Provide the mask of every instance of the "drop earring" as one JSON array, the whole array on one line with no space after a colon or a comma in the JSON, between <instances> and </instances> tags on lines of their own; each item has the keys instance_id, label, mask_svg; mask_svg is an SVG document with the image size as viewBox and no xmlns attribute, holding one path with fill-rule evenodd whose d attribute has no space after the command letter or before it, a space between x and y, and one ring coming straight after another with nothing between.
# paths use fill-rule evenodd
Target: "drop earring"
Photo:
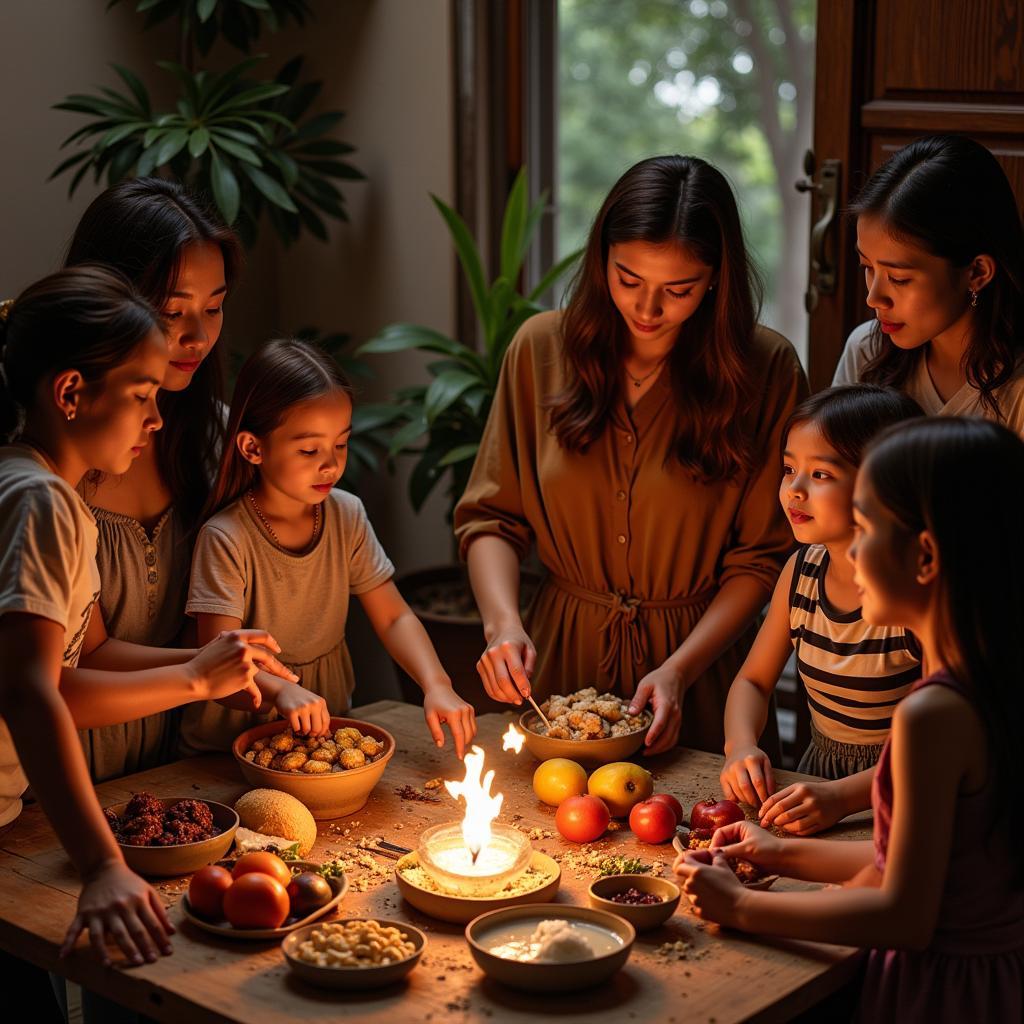
<instances>
[{"instance_id":1,"label":"drop earring","mask_svg":"<svg viewBox=\"0 0 1024 1024\"><path fill-rule=\"evenodd\" d=\"M978 303L978 292L972 289L970 292L971 301L970 304L972 308L976 308Z\"/></svg>"},{"instance_id":2,"label":"drop earring","mask_svg":"<svg viewBox=\"0 0 1024 1024\"><path fill-rule=\"evenodd\" d=\"M75 413L73 409L68 411L66 415L67 422L71 422L75 417Z\"/></svg>"}]
</instances>

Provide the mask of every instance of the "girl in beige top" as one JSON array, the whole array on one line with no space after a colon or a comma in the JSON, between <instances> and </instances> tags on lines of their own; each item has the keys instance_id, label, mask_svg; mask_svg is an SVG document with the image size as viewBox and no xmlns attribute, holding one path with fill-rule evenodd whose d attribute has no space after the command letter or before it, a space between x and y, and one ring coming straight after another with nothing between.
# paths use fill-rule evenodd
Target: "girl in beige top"
<instances>
[{"instance_id":1,"label":"girl in beige top","mask_svg":"<svg viewBox=\"0 0 1024 1024\"><path fill-rule=\"evenodd\" d=\"M297 341L275 341L248 358L236 383L228 430L231 442L225 449L210 506L218 512L203 526L195 550L187 611L196 618L200 640L249 622L271 622L282 645L282 659L299 673L304 687L318 696L332 716L348 711L354 682L344 631L350 594L356 593L385 648L423 689L425 720L438 747L444 744L441 723L448 723L459 757L476 732L474 710L454 692L422 626L392 583L393 567L380 546L358 498L333 490L345 468L352 413L351 389L337 365L316 347ZM182 750L186 753L226 748L253 720L209 706L188 709L182 727ZM328 720L315 717L301 730L317 734L328 730Z\"/></svg>"},{"instance_id":2,"label":"girl in beige top","mask_svg":"<svg viewBox=\"0 0 1024 1024\"><path fill-rule=\"evenodd\" d=\"M1015 195L997 158L981 144L963 136L937 136L919 139L895 153L868 181L852 206L857 218L857 242L868 290L867 303L875 317L852 331L834 377L835 384L863 382L897 387L907 392L929 415L980 416L999 421L1024 437L1024 231Z\"/></svg>"},{"instance_id":3,"label":"girl in beige top","mask_svg":"<svg viewBox=\"0 0 1024 1024\"><path fill-rule=\"evenodd\" d=\"M490 696L517 703L531 688L541 697L592 685L631 696L634 710L651 702L656 718L648 735L648 753L660 752L677 741L718 750L727 689L752 640L754 618L767 600L792 543L778 500L780 429L807 385L788 341L755 323L754 291L734 198L722 174L697 158L659 156L636 165L616 184L596 219L568 309L527 320L510 347L469 485L455 512L456 532L482 614L488 647L477 666ZM518 564L534 543L549 574L522 624L517 610Z\"/></svg>"}]
</instances>

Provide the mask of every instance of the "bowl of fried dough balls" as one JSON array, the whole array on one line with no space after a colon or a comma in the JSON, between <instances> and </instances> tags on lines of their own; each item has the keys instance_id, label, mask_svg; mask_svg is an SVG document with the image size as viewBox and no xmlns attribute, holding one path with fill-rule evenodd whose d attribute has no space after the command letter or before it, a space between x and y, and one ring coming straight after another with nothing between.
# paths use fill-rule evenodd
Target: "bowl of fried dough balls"
<instances>
[{"instance_id":1,"label":"bowl of fried dough balls","mask_svg":"<svg viewBox=\"0 0 1024 1024\"><path fill-rule=\"evenodd\" d=\"M246 781L257 787L276 789L292 795L305 805L316 819L331 819L355 813L363 807L395 751L395 740L385 729L370 723L347 718L331 717L329 731L321 736L304 736L293 732L284 721L278 720L248 729L234 740L232 752Z\"/></svg>"}]
</instances>

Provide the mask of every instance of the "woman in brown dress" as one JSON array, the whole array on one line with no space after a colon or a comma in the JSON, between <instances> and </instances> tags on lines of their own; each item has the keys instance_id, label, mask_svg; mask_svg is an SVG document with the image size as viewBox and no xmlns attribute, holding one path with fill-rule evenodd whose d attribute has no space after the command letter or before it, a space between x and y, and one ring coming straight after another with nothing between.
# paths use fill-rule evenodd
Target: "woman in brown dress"
<instances>
[{"instance_id":1,"label":"woman in brown dress","mask_svg":"<svg viewBox=\"0 0 1024 1024\"><path fill-rule=\"evenodd\" d=\"M631 697L634 711L650 703L654 716L646 752L659 753L675 743L720 751L726 692L754 636L754 620L770 594L793 540L777 500L781 427L806 390L806 380L789 341L756 322L760 286L746 254L735 199L722 173L696 157L665 156L641 161L618 180L596 218L566 310L535 315L523 325L508 351L471 479L455 513L456 533L482 616L487 647L477 666L490 697L518 704L529 691L541 698L590 686ZM534 543L548 574L523 622L518 611L519 564Z\"/></svg>"}]
</instances>

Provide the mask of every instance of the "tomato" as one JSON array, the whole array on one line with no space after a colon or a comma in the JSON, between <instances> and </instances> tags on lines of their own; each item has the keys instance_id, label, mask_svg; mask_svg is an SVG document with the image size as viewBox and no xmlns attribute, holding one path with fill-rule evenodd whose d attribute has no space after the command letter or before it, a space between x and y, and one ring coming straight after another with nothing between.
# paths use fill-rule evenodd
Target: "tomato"
<instances>
[{"instance_id":1,"label":"tomato","mask_svg":"<svg viewBox=\"0 0 1024 1024\"><path fill-rule=\"evenodd\" d=\"M607 806L600 798L588 794L567 798L558 807L555 818L557 829L564 838L577 843L591 842L601 836L607 828L610 821L610 816Z\"/></svg>"},{"instance_id":2,"label":"tomato","mask_svg":"<svg viewBox=\"0 0 1024 1024\"><path fill-rule=\"evenodd\" d=\"M658 802L667 806L674 812L677 825L683 821L683 808L679 801L674 797L668 794L662 793L650 797L650 801Z\"/></svg>"},{"instance_id":3,"label":"tomato","mask_svg":"<svg viewBox=\"0 0 1024 1024\"><path fill-rule=\"evenodd\" d=\"M677 822L672 808L662 802L651 799L635 805L630 813L629 820L630 828L641 841L648 843L663 843L675 834Z\"/></svg>"},{"instance_id":4,"label":"tomato","mask_svg":"<svg viewBox=\"0 0 1024 1024\"><path fill-rule=\"evenodd\" d=\"M290 907L287 891L278 880L268 875L256 872L248 872L235 880L225 894L223 902L224 913L231 925L238 929L272 929L280 927L287 918Z\"/></svg>"},{"instance_id":5,"label":"tomato","mask_svg":"<svg viewBox=\"0 0 1024 1024\"><path fill-rule=\"evenodd\" d=\"M248 853L239 858L231 873L236 880L248 872L258 872L274 878L285 888L290 884L292 877L291 871L285 862L278 856L269 852L262 851Z\"/></svg>"},{"instance_id":6,"label":"tomato","mask_svg":"<svg viewBox=\"0 0 1024 1024\"><path fill-rule=\"evenodd\" d=\"M191 879L188 891L189 906L196 915L211 921L221 920L223 916L223 900L225 892L232 884L232 875L225 868L214 865L209 865L198 870Z\"/></svg>"},{"instance_id":7,"label":"tomato","mask_svg":"<svg viewBox=\"0 0 1024 1024\"><path fill-rule=\"evenodd\" d=\"M728 824L745 820L745 816L742 810L736 802L723 798L717 801L710 797L695 804L690 817L690 829L699 832L711 832Z\"/></svg>"}]
</instances>

